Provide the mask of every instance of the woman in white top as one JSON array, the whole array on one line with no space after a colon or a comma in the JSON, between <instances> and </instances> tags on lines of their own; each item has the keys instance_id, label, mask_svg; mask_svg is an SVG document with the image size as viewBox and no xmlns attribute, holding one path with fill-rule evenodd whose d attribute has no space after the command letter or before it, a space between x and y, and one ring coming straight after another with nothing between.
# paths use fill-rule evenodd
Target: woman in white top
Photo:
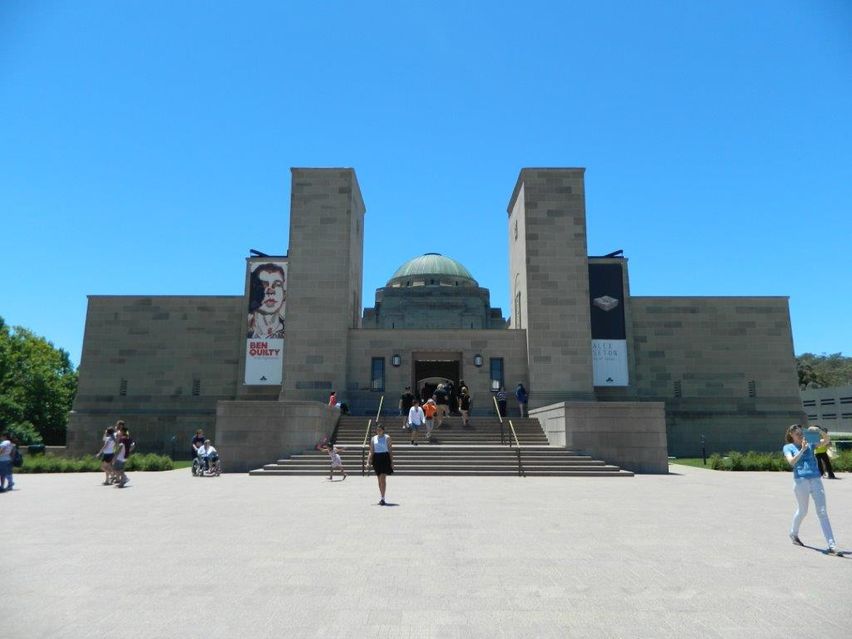
<instances>
[{"instance_id":1,"label":"woman in white top","mask_svg":"<svg viewBox=\"0 0 852 639\"><path fill-rule=\"evenodd\" d=\"M385 506L386 479L387 475L393 474L392 457L392 444L390 436L386 435L383 426L377 423L376 430L376 435L371 438L369 453L368 464L372 465L377 477L381 498L379 504Z\"/></svg>"},{"instance_id":2,"label":"woman in white top","mask_svg":"<svg viewBox=\"0 0 852 639\"><path fill-rule=\"evenodd\" d=\"M112 464L115 452L116 445L115 430L112 426L105 430L103 441L103 445L96 455L102 460L101 468L105 473L104 485L110 485L112 482L112 478L114 470Z\"/></svg>"}]
</instances>

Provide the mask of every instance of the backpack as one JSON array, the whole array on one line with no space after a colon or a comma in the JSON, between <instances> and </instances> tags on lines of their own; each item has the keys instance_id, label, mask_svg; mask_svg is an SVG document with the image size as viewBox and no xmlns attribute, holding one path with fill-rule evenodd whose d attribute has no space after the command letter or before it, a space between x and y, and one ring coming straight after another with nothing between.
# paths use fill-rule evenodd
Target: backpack
<instances>
[{"instance_id":1,"label":"backpack","mask_svg":"<svg viewBox=\"0 0 852 639\"><path fill-rule=\"evenodd\" d=\"M23 464L23 457L18 448L16 446L12 455L12 463L13 467L21 467Z\"/></svg>"}]
</instances>

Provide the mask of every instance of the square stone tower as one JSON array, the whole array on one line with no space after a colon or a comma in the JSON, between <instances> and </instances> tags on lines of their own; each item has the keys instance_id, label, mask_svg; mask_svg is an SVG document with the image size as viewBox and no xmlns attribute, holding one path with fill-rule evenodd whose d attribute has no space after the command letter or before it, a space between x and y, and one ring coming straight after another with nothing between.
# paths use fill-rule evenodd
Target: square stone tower
<instances>
[{"instance_id":1,"label":"square stone tower","mask_svg":"<svg viewBox=\"0 0 852 639\"><path fill-rule=\"evenodd\" d=\"M594 399L593 384L584 181L584 168L526 168L521 170L508 207L511 311L511 328L526 330L529 374L530 407L544 406L558 401Z\"/></svg>"},{"instance_id":2,"label":"square stone tower","mask_svg":"<svg viewBox=\"0 0 852 639\"><path fill-rule=\"evenodd\" d=\"M362 291L364 205L354 169L337 169L293 168L292 180L289 246L289 273L283 382L280 396L281 400L327 400L330 390L345 391L347 386L348 330L360 326Z\"/></svg>"}]
</instances>

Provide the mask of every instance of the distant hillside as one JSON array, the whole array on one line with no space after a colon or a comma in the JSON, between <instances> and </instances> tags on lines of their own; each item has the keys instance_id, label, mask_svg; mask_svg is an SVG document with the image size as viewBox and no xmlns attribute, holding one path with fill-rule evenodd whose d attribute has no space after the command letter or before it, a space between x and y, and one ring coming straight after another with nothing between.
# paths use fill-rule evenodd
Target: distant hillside
<instances>
[{"instance_id":1,"label":"distant hillside","mask_svg":"<svg viewBox=\"0 0 852 639\"><path fill-rule=\"evenodd\" d=\"M841 353L817 355L810 353L805 353L797 357L799 382L800 388L819 388L852 385L852 357L845 357Z\"/></svg>"}]
</instances>

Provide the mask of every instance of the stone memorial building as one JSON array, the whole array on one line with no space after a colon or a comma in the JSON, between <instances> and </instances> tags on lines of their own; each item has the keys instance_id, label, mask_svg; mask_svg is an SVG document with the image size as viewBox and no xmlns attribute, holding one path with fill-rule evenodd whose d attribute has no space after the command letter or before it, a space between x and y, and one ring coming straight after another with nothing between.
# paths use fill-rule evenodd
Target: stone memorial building
<instances>
[{"instance_id":1,"label":"stone memorial building","mask_svg":"<svg viewBox=\"0 0 852 639\"><path fill-rule=\"evenodd\" d=\"M78 392L69 424L68 445L73 452L94 451L104 427L120 418L128 421L142 449L186 455L192 432L201 427L244 468L314 445L319 434L331 432L340 410L327 406L332 389L355 415L375 414L384 395L384 414L395 414L398 397L406 385L416 390L447 380L466 383L475 399L474 413L493 412L492 394L503 385L510 396L518 382L528 388L530 414L538 418L552 445L616 451L623 460L650 447L664 455L699 455L703 436L708 452L735 449L778 449L785 425L801 416L787 297L651 297L630 295L628 262L619 251L606 257L587 255L584 168L522 169L509 199L506 221L510 302L507 319L461 261L435 253L415 256L392 273L369 307L363 307L362 275L365 204L353 169L311 169L293 168L288 255L247 257L245 293L238 296L89 296Z\"/></svg>"}]
</instances>

